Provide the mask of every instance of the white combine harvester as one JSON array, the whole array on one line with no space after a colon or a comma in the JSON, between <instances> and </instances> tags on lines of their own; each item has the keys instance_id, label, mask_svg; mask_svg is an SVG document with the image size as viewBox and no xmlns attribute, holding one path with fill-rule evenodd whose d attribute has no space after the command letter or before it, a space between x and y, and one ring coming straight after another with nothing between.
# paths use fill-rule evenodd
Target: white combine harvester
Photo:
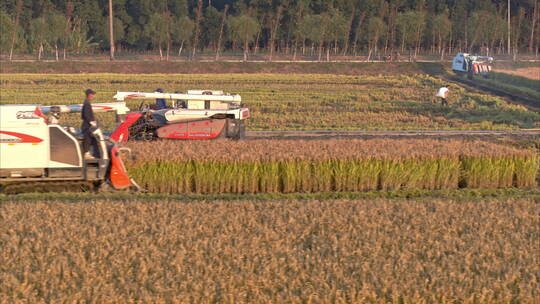
<instances>
[{"instance_id":1,"label":"white combine harvester","mask_svg":"<svg viewBox=\"0 0 540 304\"><path fill-rule=\"evenodd\" d=\"M471 77L479 74L487 78L488 73L492 70L493 57L483 56L471 55L467 53L458 53L454 58L452 63L452 67L453 71L459 74L467 74Z\"/></svg>"},{"instance_id":2,"label":"white combine harvester","mask_svg":"<svg viewBox=\"0 0 540 304\"><path fill-rule=\"evenodd\" d=\"M170 139L211 139L219 137L238 139L242 139L245 134L244 120L251 116L248 108L242 107L240 94L226 94L222 91L200 90L189 90L187 94L175 93L163 93L155 92L151 93L139 92L117 92L114 98L119 101L124 101L129 99L141 101L137 111L128 114L122 119L123 123L112 133L111 138L119 142L130 140L150 140L159 138ZM155 109L155 105L147 101L161 99L167 101L167 107L163 109Z\"/></svg>"},{"instance_id":3,"label":"white combine harvester","mask_svg":"<svg viewBox=\"0 0 540 304\"><path fill-rule=\"evenodd\" d=\"M92 152L95 157L91 159L84 159L81 147L82 137L71 129L59 125L55 116L59 113L80 112L83 105L57 106L23 105L0 105L0 189L4 183L56 181L83 181L92 183L94 187L111 186L115 189L126 189L133 186L138 187L134 181L129 178L120 156L119 149L114 142L107 139L99 129L94 129L93 135L96 143L92 145ZM127 109L123 103L93 105L94 111L98 112L114 110L121 113ZM48 120L44 114L55 114Z\"/></svg>"}]
</instances>

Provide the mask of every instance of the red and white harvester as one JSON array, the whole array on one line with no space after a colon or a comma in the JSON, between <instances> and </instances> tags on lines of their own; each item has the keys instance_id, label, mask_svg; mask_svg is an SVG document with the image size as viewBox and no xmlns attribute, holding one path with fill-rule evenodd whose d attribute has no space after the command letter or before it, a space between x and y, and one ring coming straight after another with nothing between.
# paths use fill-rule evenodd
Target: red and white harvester
<instances>
[{"instance_id":1,"label":"red and white harvester","mask_svg":"<svg viewBox=\"0 0 540 304\"><path fill-rule=\"evenodd\" d=\"M83 105L55 106L23 105L0 105L0 184L4 185L24 183L28 182L61 181L79 181L89 182L93 187L102 188L127 189L138 186L128 175L120 156L120 150L115 143L104 136L99 128L94 129L93 135L95 140L92 146L93 159L84 159L81 146L82 137L74 132L74 129L61 126L54 117L59 113L80 112ZM119 113L124 113L128 110L123 103L111 103L93 105L94 112L109 111L115 111ZM53 114L49 121L44 114Z\"/></svg>"},{"instance_id":2,"label":"red and white harvester","mask_svg":"<svg viewBox=\"0 0 540 304\"><path fill-rule=\"evenodd\" d=\"M467 74L472 77L472 75L481 75L485 77L491 72L493 63L493 57L485 56L472 55L467 53L458 53L454 58L452 62L452 70L459 74Z\"/></svg>"},{"instance_id":3,"label":"red and white harvester","mask_svg":"<svg viewBox=\"0 0 540 304\"><path fill-rule=\"evenodd\" d=\"M175 139L204 139L223 138L242 139L245 135L245 129L244 120L250 116L250 110L242 106L240 94L226 94L222 91L202 90L190 90L186 94L178 93L166 93L154 92L150 93L138 92L118 92L114 97L117 101L136 100L141 100L138 110L128 114L123 118L121 123L112 134L111 138L119 142L132 140ZM161 100L166 103L166 107L159 109L150 100Z\"/></svg>"}]
</instances>

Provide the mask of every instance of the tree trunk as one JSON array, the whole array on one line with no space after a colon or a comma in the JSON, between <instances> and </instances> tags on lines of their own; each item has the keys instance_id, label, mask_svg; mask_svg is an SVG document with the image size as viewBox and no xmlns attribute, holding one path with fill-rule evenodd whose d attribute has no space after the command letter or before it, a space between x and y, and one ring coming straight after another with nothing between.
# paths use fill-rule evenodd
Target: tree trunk
<instances>
[{"instance_id":1,"label":"tree trunk","mask_svg":"<svg viewBox=\"0 0 540 304\"><path fill-rule=\"evenodd\" d=\"M259 41L261 32L259 31L258 30L256 37L254 49L254 54L256 55L258 53L259 45Z\"/></svg>"},{"instance_id":2,"label":"tree trunk","mask_svg":"<svg viewBox=\"0 0 540 304\"><path fill-rule=\"evenodd\" d=\"M40 43L40 46L38 50L38 61L42 60L41 59L41 57L43 49L43 45L44 44Z\"/></svg>"},{"instance_id":3,"label":"tree trunk","mask_svg":"<svg viewBox=\"0 0 540 304\"><path fill-rule=\"evenodd\" d=\"M318 59L319 63L321 61L322 53L323 43L322 40L319 44Z\"/></svg>"},{"instance_id":4,"label":"tree trunk","mask_svg":"<svg viewBox=\"0 0 540 304\"><path fill-rule=\"evenodd\" d=\"M164 60L163 59L163 54L161 44L159 47L160 61Z\"/></svg>"},{"instance_id":5,"label":"tree trunk","mask_svg":"<svg viewBox=\"0 0 540 304\"><path fill-rule=\"evenodd\" d=\"M535 2L532 20L531 27L531 33L529 43L529 53L531 53L532 54L534 42L535 35L534 34L536 25L536 21L538 13L538 0L535 1Z\"/></svg>"},{"instance_id":6,"label":"tree trunk","mask_svg":"<svg viewBox=\"0 0 540 304\"><path fill-rule=\"evenodd\" d=\"M248 58L248 52L249 44L248 40L245 40L244 44L243 61L246 62Z\"/></svg>"},{"instance_id":7,"label":"tree trunk","mask_svg":"<svg viewBox=\"0 0 540 304\"><path fill-rule=\"evenodd\" d=\"M220 28L216 50L216 55L215 59L216 61L219 60L219 52L220 52L223 35L224 26L226 21L227 13L229 6L230 5L225 5L224 9L221 23Z\"/></svg>"},{"instance_id":8,"label":"tree trunk","mask_svg":"<svg viewBox=\"0 0 540 304\"><path fill-rule=\"evenodd\" d=\"M445 51L444 47L442 47L440 60L441 62L444 61L444 57Z\"/></svg>"},{"instance_id":9,"label":"tree trunk","mask_svg":"<svg viewBox=\"0 0 540 304\"><path fill-rule=\"evenodd\" d=\"M16 13L15 22L13 30L12 39L11 43L9 60L12 61L14 48L16 42L17 34L18 27L20 14L22 7L23 2L22 0L18 0L17 3L16 9Z\"/></svg>"},{"instance_id":10,"label":"tree trunk","mask_svg":"<svg viewBox=\"0 0 540 304\"><path fill-rule=\"evenodd\" d=\"M363 23L366 13L364 12L363 11L360 15L358 25L357 23L355 34L353 45L353 52L356 57L356 55L357 45L359 37L360 29Z\"/></svg>"},{"instance_id":11,"label":"tree trunk","mask_svg":"<svg viewBox=\"0 0 540 304\"><path fill-rule=\"evenodd\" d=\"M67 60L67 52L66 47L67 49L67 43L72 21L72 15L74 8L73 2L69 0L66 5L66 27L64 32L63 47L63 60Z\"/></svg>"},{"instance_id":12,"label":"tree trunk","mask_svg":"<svg viewBox=\"0 0 540 304\"><path fill-rule=\"evenodd\" d=\"M326 54L327 60L325 61L329 62L330 60L330 43L328 43L326 50L327 50Z\"/></svg>"},{"instance_id":13,"label":"tree trunk","mask_svg":"<svg viewBox=\"0 0 540 304\"><path fill-rule=\"evenodd\" d=\"M390 26L390 38L389 42L390 46L390 53L391 57L394 50L395 32L396 25L397 11L397 6L395 6L394 9L390 8L390 21L391 19Z\"/></svg>"},{"instance_id":14,"label":"tree trunk","mask_svg":"<svg viewBox=\"0 0 540 304\"><path fill-rule=\"evenodd\" d=\"M200 34L200 25L202 14L202 4L203 6L202 0L198 0L197 10L196 12L195 31L193 43L192 53L191 56L191 60L195 60L196 51Z\"/></svg>"},{"instance_id":15,"label":"tree trunk","mask_svg":"<svg viewBox=\"0 0 540 304\"><path fill-rule=\"evenodd\" d=\"M166 61L169 61L170 45L170 41L167 42L166 57Z\"/></svg>"},{"instance_id":16,"label":"tree trunk","mask_svg":"<svg viewBox=\"0 0 540 304\"><path fill-rule=\"evenodd\" d=\"M59 55L57 43L55 43L55 56L57 63L59 60Z\"/></svg>"},{"instance_id":17,"label":"tree trunk","mask_svg":"<svg viewBox=\"0 0 540 304\"><path fill-rule=\"evenodd\" d=\"M293 61L296 61L297 53L298 44L298 40L295 40L293 55Z\"/></svg>"},{"instance_id":18,"label":"tree trunk","mask_svg":"<svg viewBox=\"0 0 540 304\"><path fill-rule=\"evenodd\" d=\"M183 50L184 40L182 40L181 43L180 48L179 46L178 56L181 56L182 48Z\"/></svg>"},{"instance_id":19,"label":"tree trunk","mask_svg":"<svg viewBox=\"0 0 540 304\"><path fill-rule=\"evenodd\" d=\"M353 5L351 16L348 23L348 30L344 38L345 44L343 49L342 56L345 56L347 53L349 46L350 34L351 36L353 22L355 17L356 10L356 6L354 5Z\"/></svg>"},{"instance_id":20,"label":"tree trunk","mask_svg":"<svg viewBox=\"0 0 540 304\"><path fill-rule=\"evenodd\" d=\"M371 58L372 50L371 46L369 49L368 55L366 61L369 62Z\"/></svg>"},{"instance_id":21,"label":"tree trunk","mask_svg":"<svg viewBox=\"0 0 540 304\"><path fill-rule=\"evenodd\" d=\"M272 61L273 54L276 34L281 20L282 10L283 12L283 7L281 4L277 9L275 18L273 20L271 28L270 37L270 50L269 61Z\"/></svg>"}]
</instances>

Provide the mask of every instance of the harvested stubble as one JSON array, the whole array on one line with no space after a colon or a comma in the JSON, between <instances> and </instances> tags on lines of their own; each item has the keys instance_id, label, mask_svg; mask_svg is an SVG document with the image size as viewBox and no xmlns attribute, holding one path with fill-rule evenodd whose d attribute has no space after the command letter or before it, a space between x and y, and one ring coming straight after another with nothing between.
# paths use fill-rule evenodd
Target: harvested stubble
<instances>
[{"instance_id":1,"label":"harvested stubble","mask_svg":"<svg viewBox=\"0 0 540 304\"><path fill-rule=\"evenodd\" d=\"M335 139L331 140L252 140L243 142L229 141L165 141L146 143L137 142L128 144L136 154L127 163L130 174L146 189L153 192L174 193L247 193L270 192L308 192L422 189L488 188L529 187L536 185L536 176L540 163L540 158L536 153L480 141L436 140Z\"/></svg>"},{"instance_id":2,"label":"harvested stubble","mask_svg":"<svg viewBox=\"0 0 540 304\"><path fill-rule=\"evenodd\" d=\"M537 202L532 200L450 201L396 201L370 200L181 203L169 201L143 201L119 202L103 201L62 203L58 202L16 203L0 203L0 246L0 302L57 303L70 302L126 303L130 302L173 303L467 303L534 303L540 296L539 223Z\"/></svg>"},{"instance_id":3,"label":"harvested stubble","mask_svg":"<svg viewBox=\"0 0 540 304\"><path fill-rule=\"evenodd\" d=\"M504 129L540 127L540 114L517 105L513 105L498 97L470 92L456 85L451 89L450 107L442 106L437 102L434 93L444 82L439 79L425 75L401 75L355 76L312 74L103 74L0 74L0 104L24 103L59 104L82 103L82 90L90 86L98 92L93 102L112 102L111 97L118 91L152 91L159 87L169 91L185 91L189 89L217 89L240 94L245 104L254 114L246 121L248 130L358 130L481 129ZM116 127L113 113L97 113L97 119L102 128L111 131ZM80 114L67 114L62 116L62 121L76 127L80 126ZM134 110L140 105L140 101L129 101L128 106Z\"/></svg>"}]
</instances>

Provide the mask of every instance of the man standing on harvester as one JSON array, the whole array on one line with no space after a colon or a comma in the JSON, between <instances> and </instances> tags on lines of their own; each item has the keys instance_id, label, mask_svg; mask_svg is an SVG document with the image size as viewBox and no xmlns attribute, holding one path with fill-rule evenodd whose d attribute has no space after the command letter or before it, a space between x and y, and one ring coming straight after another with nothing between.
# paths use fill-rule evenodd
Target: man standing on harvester
<instances>
[{"instance_id":1,"label":"man standing on harvester","mask_svg":"<svg viewBox=\"0 0 540 304\"><path fill-rule=\"evenodd\" d=\"M98 127L94 117L94 113L92 107L91 102L96 92L88 88L85 92L86 97L84 101L81 113L82 123L81 128L83 135L83 151L85 159L90 159L95 157L90 153L90 149L93 140L92 129Z\"/></svg>"}]
</instances>

